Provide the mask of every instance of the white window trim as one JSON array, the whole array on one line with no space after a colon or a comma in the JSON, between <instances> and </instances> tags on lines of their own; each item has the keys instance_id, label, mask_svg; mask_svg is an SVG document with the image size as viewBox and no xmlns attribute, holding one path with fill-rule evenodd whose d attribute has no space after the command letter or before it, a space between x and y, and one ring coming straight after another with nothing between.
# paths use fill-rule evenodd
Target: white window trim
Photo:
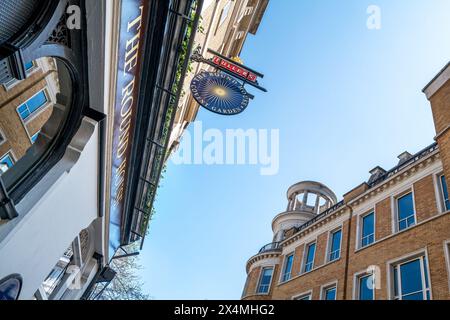
<instances>
[{"instance_id":1,"label":"white window trim","mask_svg":"<svg viewBox=\"0 0 450 320\"><path fill-rule=\"evenodd\" d=\"M410 185L405 188L400 192L396 194L391 196L391 213L392 223L391 221L392 233L395 234L410 229L418 224L416 208L416 205L414 189L413 185ZM398 199L408 194L411 193L412 197L415 224L406 228L402 230L399 229L398 210Z\"/></svg>"},{"instance_id":2,"label":"white window trim","mask_svg":"<svg viewBox=\"0 0 450 320\"><path fill-rule=\"evenodd\" d=\"M9 154L13 160L14 164L13 162L14 165L17 161L17 159L12 149L10 149L7 151L2 155L0 155L0 159L2 159Z\"/></svg>"},{"instance_id":3,"label":"white window trim","mask_svg":"<svg viewBox=\"0 0 450 320\"><path fill-rule=\"evenodd\" d=\"M327 239L327 243L325 255L325 260L324 258L325 263L335 262L341 259L342 255L342 251L343 233L343 224L340 225L340 226L329 231L328 232ZM339 247L339 257L333 260L330 259L331 251L331 241L330 241L333 234L339 231L340 230L341 231L341 235Z\"/></svg>"},{"instance_id":4,"label":"white window trim","mask_svg":"<svg viewBox=\"0 0 450 320\"><path fill-rule=\"evenodd\" d=\"M314 271L315 267L315 258L317 251L317 238L313 241L311 241L305 244L302 261L300 270L300 274L306 274L310 272ZM307 271L305 271L306 263L308 252L309 246L313 244L315 244L315 248L312 262L312 266L311 270Z\"/></svg>"},{"instance_id":5,"label":"white window trim","mask_svg":"<svg viewBox=\"0 0 450 320\"><path fill-rule=\"evenodd\" d=\"M241 30L237 32L236 35L235 40L241 40L243 37L244 39L245 33L246 32Z\"/></svg>"},{"instance_id":6,"label":"white window trim","mask_svg":"<svg viewBox=\"0 0 450 320\"><path fill-rule=\"evenodd\" d=\"M448 292L450 292L450 239L445 241L444 241L443 245L444 249L444 253L446 262L446 266L448 279ZM431 287L431 283L430 281L430 285ZM429 260L428 263L429 265Z\"/></svg>"},{"instance_id":7,"label":"white window trim","mask_svg":"<svg viewBox=\"0 0 450 320\"><path fill-rule=\"evenodd\" d=\"M430 272L430 263L428 255L428 251L426 247L388 261L386 262L387 272L387 277L386 277L388 292L388 296L389 300L395 300L394 292L394 288L393 284L394 278L392 271L393 271L394 265L402 264L416 259L421 257L425 257L427 262L427 270L423 270L423 272L427 272L429 285L430 300L433 300L432 288L432 284ZM425 278L422 276L423 288L424 286ZM401 288L399 288L399 292L401 292Z\"/></svg>"},{"instance_id":8,"label":"white window trim","mask_svg":"<svg viewBox=\"0 0 450 320\"><path fill-rule=\"evenodd\" d=\"M336 280L334 281L321 286L320 291L320 300L324 300L325 296L325 291L326 291L334 287L336 291L335 298L335 300L339 300L337 299L338 295L338 281Z\"/></svg>"},{"instance_id":9,"label":"white window trim","mask_svg":"<svg viewBox=\"0 0 450 320\"><path fill-rule=\"evenodd\" d=\"M355 300L359 300L360 292L359 287L360 289L360 279L366 276L370 276L370 275L374 276L374 273L367 272L367 270L363 270L363 271L356 272L353 277L353 286L352 299ZM376 290L377 289L373 288L373 300L376 300Z\"/></svg>"},{"instance_id":10,"label":"white window trim","mask_svg":"<svg viewBox=\"0 0 450 320\"><path fill-rule=\"evenodd\" d=\"M232 1L230 0L228 0L222 8L219 16L218 22L214 35L216 35L219 29L228 19L230 15L230 13L232 14L231 9L232 11L231 5L232 7ZM223 18L223 14L225 13L225 9L228 5L229 7L227 10L227 14L225 18Z\"/></svg>"},{"instance_id":11,"label":"white window trim","mask_svg":"<svg viewBox=\"0 0 450 320\"><path fill-rule=\"evenodd\" d=\"M13 79L3 84L3 86L6 91L10 91L12 89L17 85L23 81L24 80L20 80L13 78ZM42 68L38 61L40 59L33 61L32 60L33 66L33 67L27 71L26 72L27 78L31 75Z\"/></svg>"},{"instance_id":12,"label":"white window trim","mask_svg":"<svg viewBox=\"0 0 450 320\"><path fill-rule=\"evenodd\" d=\"M294 296L293 295L292 300L300 300L299 298L309 297L308 301L309 300L312 300L312 296L313 292L312 290L308 290L308 291L302 293Z\"/></svg>"},{"instance_id":13,"label":"white window trim","mask_svg":"<svg viewBox=\"0 0 450 320\"><path fill-rule=\"evenodd\" d=\"M8 138L7 140L6 134L5 136L3 129L2 131L2 128L0 128L0 135L3 139L3 141L0 140L0 145L2 145L7 142Z\"/></svg>"},{"instance_id":14,"label":"white window trim","mask_svg":"<svg viewBox=\"0 0 450 320\"><path fill-rule=\"evenodd\" d=\"M287 282L292 279L293 274L292 271L293 266L295 257L295 251L291 251L293 252L290 252L284 256L282 267L278 283L281 284ZM287 262L287 258L289 257L292 256L292 262L291 269L289 273L290 275L288 279L283 281L284 276L285 274L285 270Z\"/></svg>"},{"instance_id":15,"label":"white window trim","mask_svg":"<svg viewBox=\"0 0 450 320\"><path fill-rule=\"evenodd\" d=\"M357 216L357 229L356 233L357 239L357 243L355 247L355 251L368 247L376 243L376 206L373 207L373 208ZM362 245L362 233L363 227L362 229L363 223L363 219L367 216L371 214L372 212L374 216L374 228L373 233L374 241L371 243L365 246Z\"/></svg>"},{"instance_id":16,"label":"white window trim","mask_svg":"<svg viewBox=\"0 0 450 320\"><path fill-rule=\"evenodd\" d=\"M437 207L439 214L445 213L450 211L446 209L444 196L442 183L441 180L441 176L445 176L443 171L442 171L432 176L434 177L433 178L435 187L435 191L437 204ZM448 184L447 187L448 189Z\"/></svg>"},{"instance_id":17,"label":"white window trim","mask_svg":"<svg viewBox=\"0 0 450 320\"><path fill-rule=\"evenodd\" d=\"M273 281L275 273L275 265L269 265L261 267L258 279L257 285L255 289L255 295L270 295L270 293L272 286ZM267 293L259 293L258 290L260 286L264 269L269 269L272 268L272 274L268 289Z\"/></svg>"},{"instance_id":18,"label":"white window trim","mask_svg":"<svg viewBox=\"0 0 450 320\"><path fill-rule=\"evenodd\" d=\"M16 111L22 123L27 130L27 133L30 139L31 139L30 135L26 126L27 124L33 120L38 116L51 105L53 104L51 97L49 93L47 85L34 94L21 103L21 104L16 107ZM28 118L24 120L21 115L18 109L25 103L40 93L40 92L44 92L45 96L46 96L47 102L43 105L30 114Z\"/></svg>"},{"instance_id":19,"label":"white window trim","mask_svg":"<svg viewBox=\"0 0 450 320\"><path fill-rule=\"evenodd\" d=\"M33 137L37 135L40 135L38 134L42 131L40 130L37 131L37 132L32 135L29 135L30 142L33 144L34 142L33 141Z\"/></svg>"}]
</instances>

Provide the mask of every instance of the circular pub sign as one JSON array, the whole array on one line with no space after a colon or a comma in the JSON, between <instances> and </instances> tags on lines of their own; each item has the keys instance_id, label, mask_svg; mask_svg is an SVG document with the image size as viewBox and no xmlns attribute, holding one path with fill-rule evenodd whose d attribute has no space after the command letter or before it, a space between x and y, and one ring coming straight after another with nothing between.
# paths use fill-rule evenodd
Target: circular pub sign
<instances>
[{"instance_id":1,"label":"circular pub sign","mask_svg":"<svg viewBox=\"0 0 450 320\"><path fill-rule=\"evenodd\" d=\"M222 72L214 72L202 71L193 78L190 86L193 97L200 105L212 112L223 115L235 115L244 111L248 105L249 99L247 92L239 82L234 78Z\"/></svg>"}]
</instances>

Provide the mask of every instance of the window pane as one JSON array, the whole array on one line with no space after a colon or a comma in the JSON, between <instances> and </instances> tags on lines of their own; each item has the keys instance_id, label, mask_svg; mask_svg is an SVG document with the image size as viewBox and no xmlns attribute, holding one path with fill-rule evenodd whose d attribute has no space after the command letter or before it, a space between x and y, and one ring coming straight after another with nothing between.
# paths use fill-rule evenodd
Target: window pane
<instances>
[{"instance_id":1,"label":"window pane","mask_svg":"<svg viewBox=\"0 0 450 320\"><path fill-rule=\"evenodd\" d=\"M33 62L27 62L29 63L25 63L25 67L26 71L29 71L33 66Z\"/></svg>"},{"instance_id":2,"label":"window pane","mask_svg":"<svg viewBox=\"0 0 450 320\"><path fill-rule=\"evenodd\" d=\"M334 287L332 288L326 289L325 294L325 300L336 300L336 288Z\"/></svg>"},{"instance_id":3,"label":"window pane","mask_svg":"<svg viewBox=\"0 0 450 320\"><path fill-rule=\"evenodd\" d=\"M32 143L35 143L38 137L40 131L38 131L38 132L34 134L31 138Z\"/></svg>"},{"instance_id":4,"label":"window pane","mask_svg":"<svg viewBox=\"0 0 450 320\"><path fill-rule=\"evenodd\" d=\"M18 110L21 115L23 120L24 120L34 112L47 103L48 101L47 97L44 90L42 90L25 102L24 104L20 106Z\"/></svg>"},{"instance_id":5,"label":"window pane","mask_svg":"<svg viewBox=\"0 0 450 320\"><path fill-rule=\"evenodd\" d=\"M427 260L425 256L424 256L422 260L423 262L423 271L425 279L425 284L426 288L429 288L428 273Z\"/></svg>"},{"instance_id":6,"label":"window pane","mask_svg":"<svg viewBox=\"0 0 450 320\"><path fill-rule=\"evenodd\" d=\"M363 237L367 236L374 233L374 214L372 213L370 214L369 214L364 217L363 218L363 228L362 233Z\"/></svg>"},{"instance_id":7,"label":"window pane","mask_svg":"<svg viewBox=\"0 0 450 320\"><path fill-rule=\"evenodd\" d=\"M423 300L422 287L422 282L420 264L420 259L416 259L416 260L406 263L400 266L401 284L402 293L402 297L409 294L420 292Z\"/></svg>"},{"instance_id":8,"label":"window pane","mask_svg":"<svg viewBox=\"0 0 450 320\"><path fill-rule=\"evenodd\" d=\"M316 245L315 243L308 245L308 250L307 252L305 266L305 270L303 271L307 272L311 270L312 270L313 266L315 251Z\"/></svg>"},{"instance_id":9,"label":"window pane","mask_svg":"<svg viewBox=\"0 0 450 320\"><path fill-rule=\"evenodd\" d=\"M14 162L10 154L7 154L1 157L0 158L0 175L5 172L10 168L13 166Z\"/></svg>"},{"instance_id":10,"label":"window pane","mask_svg":"<svg viewBox=\"0 0 450 320\"><path fill-rule=\"evenodd\" d=\"M371 213L363 217L362 222L362 231L361 235L362 239L361 241L363 247L374 242L374 213Z\"/></svg>"},{"instance_id":11,"label":"window pane","mask_svg":"<svg viewBox=\"0 0 450 320\"><path fill-rule=\"evenodd\" d=\"M341 231L339 230L333 234L332 241L332 251L339 250L340 248L341 235Z\"/></svg>"},{"instance_id":12,"label":"window pane","mask_svg":"<svg viewBox=\"0 0 450 320\"><path fill-rule=\"evenodd\" d=\"M286 281L290 279L291 275L291 272L293 260L293 255L291 255L286 258L285 267L282 279L282 281Z\"/></svg>"},{"instance_id":13,"label":"window pane","mask_svg":"<svg viewBox=\"0 0 450 320\"><path fill-rule=\"evenodd\" d=\"M445 209L448 210L450 210L450 202L448 190L446 181L445 176L441 176L441 184L444 200Z\"/></svg>"},{"instance_id":14,"label":"window pane","mask_svg":"<svg viewBox=\"0 0 450 320\"><path fill-rule=\"evenodd\" d=\"M340 256L341 235L342 234L341 230L334 232L332 235L330 251L330 255L329 260L332 261L338 259Z\"/></svg>"},{"instance_id":15,"label":"window pane","mask_svg":"<svg viewBox=\"0 0 450 320\"><path fill-rule=\"evenodd\" d=\"M374 297L373 292L373 275L366 275L368 276L361 277L359 280L359 300L373 300Z\"/></svg>"},{"instance_id":16,"label":"window pane","mask_svg":"<svg viewBox=\"0 0 450 320\"><path fill-rule=\"evenodd\" d=\"M224 7L222 11L221 17L220 19L219 26L223 24L227 18L230 10L231 5L231 1L228 1L226 5Z\"/></svg>"},{"instance_id":17,"label":"window pane","mask_svg":"<svg viewBox=\"0 0 450 320\"><path fill-rule=\"evenodd\" d=\"M404 196L403 196L397 200L398 206L398 214L399 230L402 230L410 226L415 224L414 209L412 195L412 193L410 193Z\"/></svg>"},{"instance_id":18,"label":"window pane","mask_svg":"<svg viewBox=\"0 0 450 320\"><path fill-rule=\"evenodd\" d=\"M262 272L260 282L260 284L257 292L260 293L267 293L269 290L271 280L272 276L273 270L272 268L264 268Z\"/></svg>"}]
</instances>

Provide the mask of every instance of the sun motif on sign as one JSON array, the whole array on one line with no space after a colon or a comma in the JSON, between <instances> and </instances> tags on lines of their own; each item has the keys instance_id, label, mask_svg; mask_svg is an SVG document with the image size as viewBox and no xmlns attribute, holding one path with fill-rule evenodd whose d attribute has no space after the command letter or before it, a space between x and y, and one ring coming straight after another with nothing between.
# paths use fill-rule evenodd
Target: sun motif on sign
<instances>
[{"instance_id":1,"label":"sun motif on sign","mask_svg":"<svg viewBox=\"0 0 450 320\"><path fill-rule=\"evenodd\" d=\"M217 96L224 97L227 95L227 91L222 87L220 86L218 86L214 88L213 91Z\"/></svg>"}]
</instances>

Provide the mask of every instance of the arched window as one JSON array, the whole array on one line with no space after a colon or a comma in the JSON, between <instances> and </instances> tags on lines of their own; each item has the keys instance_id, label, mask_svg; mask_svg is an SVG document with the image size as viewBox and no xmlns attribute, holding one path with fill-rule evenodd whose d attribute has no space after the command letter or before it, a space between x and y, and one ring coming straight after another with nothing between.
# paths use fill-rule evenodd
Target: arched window
<instances>
[{"instance_id":1,"label":"arched window","mask_svg":"<svg viewBox=\"0 0 450 320\"><path fill-rule=\"evenodd\" d=\"M70 5L76 5L84 11L83 0L49 0L44 2L31 0L5 0L0 3L0 204L0 219L11 219L18 215L14 205L20 202L26 195L64 156L72 140L82 124L82 119L89 109L87 105L88 98L86 45L85 30L69 30L66 25L67 17L66 9ZM81 150L89 138L86 134L85 140L77 142L77 150Z\"/></svg>"},{"instance_id":2,"label":"arched window","mask_svg":"<svg viewBox=\"0 0 450 320\"><path fill-rule=\"evenodd\" d=\"M25 80L10 82L0 87L0 130L3 142L0 146L0 174L7 189L11 191L44 159L45 154L51 150L60 130L64 125L71 108L71 99L72 83L69 71L63 62L57 59L45 57L31 62L30 72Z\"/></svg>"}]
</instances>

